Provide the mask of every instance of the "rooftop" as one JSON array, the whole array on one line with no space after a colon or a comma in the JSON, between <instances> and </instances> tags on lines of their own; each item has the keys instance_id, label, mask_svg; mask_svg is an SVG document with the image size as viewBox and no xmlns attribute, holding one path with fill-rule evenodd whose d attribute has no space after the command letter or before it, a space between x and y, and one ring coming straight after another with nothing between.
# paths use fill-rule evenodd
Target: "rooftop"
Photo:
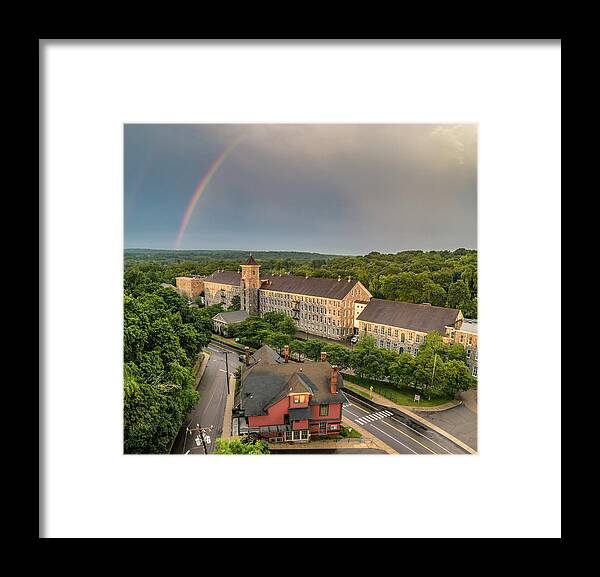
<instances>
[{"instance_id":1,"label":"rooftop","mask_svg":"<svg viewBox=\"0 0 600 577\"><path fill-rule=\"evenodd\" d=\"M227 324L233 324L241 322L247 319L249 315L245 310L237 310L239 311L221 312L216 314L213 318L213 320L221 321Z\"/></svg>"},{"instance_id":2,"label":"rooftop","mask_svg":"<svg viewBox=\"0 0 600 577\"><path fill-rule=\"evenodd\" d=\"M240 284L241 276L240 272L234 271L229 271L220 269L214 272L205 279L205 282L213 282L221 284L239 286Z\"/></svg>"},{"instance_id":3,"label":"rooftop","mask_svg":"<svg viewBox=\"0 0 600 577\"><path fill-rule=\"evenodd\" d=\"M267 364L260 362L242 370L242 405L247 416L267 414L266 408L286 396L291 392L309 392L311 396L309 404L343 403L345 399L341 390L343 383L343 376L338 371L337 380L337 392L333 396L330 391L330 383L332 371L332 366L327 362L315 362L299 364L293 362L278 364Z\"/></svg>"},{"instance_id":4,"label":"rooftop","mask_svg":"<svg viewBox=\"0 0 600 577\"><path fill-rule=\"evenodd\" d=\"M478 332L477 320L471 319L464 319L459 330L462 332L472 333L473 334L477 334Z\"/></svg>"},{"instance_id":5,"label":"rooftop","mask_svg":"<svg viewBox=\"0 0 600 577\"><path fill-rule=\"evenodd\" d=\"M426 304L417 304L379 299L372 299L362 312L358 316L356 320L418 331L427 333L435 331L444 336L446 325L453 325L459 313L458 309L439 307Z\"/></svg>"},{"instance_id":6,"label":"rooftop","mask_svg":"<svg viewBox=\"0 0 600 577\"><path fill-rule=\"evenodd\" d=\"M249 257L247 260L243 265L258 265L258 264L253 258L251 253Z\"/></svg>"},{"instance_id":7,"label":"rooftop","mask_svg":"<svg viewBox=\"0 0 600 577\"><path fill-rule=\"evenodd\" d=\"M261 278L262 284L261 288L267 290L292 293L303 295L336 299L342 299L355 287L358 281L354 280L340 279L342 280L327 278L298 276L288 275L278 275L270 276L268 275Z\"/></svg>"}]
</instances>

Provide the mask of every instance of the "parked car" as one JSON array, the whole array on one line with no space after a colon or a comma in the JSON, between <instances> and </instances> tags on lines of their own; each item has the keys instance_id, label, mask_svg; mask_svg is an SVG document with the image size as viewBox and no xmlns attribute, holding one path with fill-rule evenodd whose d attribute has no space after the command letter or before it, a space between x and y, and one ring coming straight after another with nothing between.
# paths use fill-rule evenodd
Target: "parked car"
<instances>
[{"instance_id":1,"label":"parked car","mask_svg":"<svg viewBox=\"0 0 600 577\"><path fill-rule=\"evenodd\" d=\"M351 339L352 344L353 343L356 343L358 339L357 336L353 336Z\"/></svg>"},{"instance_id":2,"label":"parked car","mask_svg":"<svg viewBox=\"0 0 600 577\"><path fill-rule=\"evenodd\" d=\"M240 362L244 362L245 360L245 356L244 354L240 354L238 357L238 359Z\"/></svg>"}]
</instances>

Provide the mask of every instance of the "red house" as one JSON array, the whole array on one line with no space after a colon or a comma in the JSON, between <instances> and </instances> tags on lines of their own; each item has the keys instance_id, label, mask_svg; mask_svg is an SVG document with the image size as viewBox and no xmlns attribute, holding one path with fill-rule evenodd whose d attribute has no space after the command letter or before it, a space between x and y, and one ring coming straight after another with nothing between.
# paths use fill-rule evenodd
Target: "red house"
<instances>
[{"instance_id":1,"label":"red house","mask_svg":"<svg viewBox=\"0 0 600 577\"><path fill-rule=\"evenodd\" d=\"M240 433L256 433L273 442L308 442L312 436L339 435L342 415L342 405L346 400L340 388L344 382L337 366L329 364L326 359L326 353L321 353L321 362L299 363L288 362L288 351L286 346L283 358L268 346L264 346L251 356L247 353L242 372L242 381L238 406L245 418L240 421Z\"/></svg>"}]
</instances>

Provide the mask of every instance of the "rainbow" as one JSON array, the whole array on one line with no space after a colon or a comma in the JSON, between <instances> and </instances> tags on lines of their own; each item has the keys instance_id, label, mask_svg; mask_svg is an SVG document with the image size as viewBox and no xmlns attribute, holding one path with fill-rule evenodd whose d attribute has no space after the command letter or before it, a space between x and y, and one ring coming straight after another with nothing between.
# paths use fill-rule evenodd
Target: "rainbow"
<instances>
[{"instance_id":1,"label":"rainbow","mask_svg":"<svg viewBox=\"0 0 600 577\"><path fill-rule=\"evenodd\" d=\"M224 149L222 153L215 159L195 187L194 192L187 206L179 228L174 248L177 249L180 247L182 239L194 209L203 192L210 182L212 178L229 154L233 151L243 138L243 135L238 137Z\"/></svg>"}]
</instances>

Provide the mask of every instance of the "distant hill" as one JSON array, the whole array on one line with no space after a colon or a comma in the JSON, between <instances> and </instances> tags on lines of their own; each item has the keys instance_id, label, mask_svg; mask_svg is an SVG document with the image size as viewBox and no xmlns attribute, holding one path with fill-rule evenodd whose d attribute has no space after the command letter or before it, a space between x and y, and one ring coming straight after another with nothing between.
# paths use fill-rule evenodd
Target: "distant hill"
<instances>
[{"instance_id":1,"label":"distant hill","mask_svg":"<svg viewBox=\"0 0 600 577\"><path fill-rule=\"evenodd\" d=\"M213 260L240 262L248 258L249 251L227 250L172 250L131 248L124 250L125 261L146 261L163 262L194 261L203 262ZM329 260L343 256L336 255L306 252L280 251L252 251L253 257L258 260L292 259L296 261Z\"/></svg>"}]
</instances>

